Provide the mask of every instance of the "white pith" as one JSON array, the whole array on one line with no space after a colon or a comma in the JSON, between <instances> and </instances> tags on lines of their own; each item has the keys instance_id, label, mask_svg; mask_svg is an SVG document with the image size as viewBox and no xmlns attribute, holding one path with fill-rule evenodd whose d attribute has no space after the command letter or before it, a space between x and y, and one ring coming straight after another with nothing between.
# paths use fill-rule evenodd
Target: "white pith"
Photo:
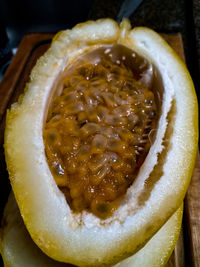
<instances>
[{"instance_id":1,"label":"white pith","mask_svg":"<svg viewBox=\"0 0 200 267\"><path fill-rule=\"evenodd\" d=\"M4 212L3 221L7 223L1 228L0 249L4 262L5 266L16 267L26 266L33 267L37 266L38 267L50 266L55 267L67 267L66 264L54 261L39 250L30 237L24 225L15 200L13 195L11 192ZM172 216L167 222L139 252L117 264L116 267L136 267L140 265L146 267L164 266L168 259L173 249L178 237L182 220L182 205Z\"/></svg>"}]
</instances>

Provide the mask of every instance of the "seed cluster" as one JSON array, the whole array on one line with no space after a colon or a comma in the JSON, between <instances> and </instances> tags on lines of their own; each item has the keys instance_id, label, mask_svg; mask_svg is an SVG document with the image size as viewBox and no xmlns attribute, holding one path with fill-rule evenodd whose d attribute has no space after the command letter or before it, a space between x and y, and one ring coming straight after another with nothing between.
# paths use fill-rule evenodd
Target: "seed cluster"
<instances>
[{"instance_id":1,"label":"seed cluster","mask_svg":"<svg viewBox=\"0 0 200 267\"><path fill-rule=\"evenodd\" d=\"M137 171L143 162L150 146L148 136L153 126L153 120L156 114L156 107L153 93L150 89L145 87L138 81L134 77L132 71L119 60L115 62L108 59L102 58L101 61L95 64L85 64L76 69L73 74L66 77L64 81L63 90L61 95L53 98L44 129L44 138L47 160L53 175L57 184L64 193L69 204L74 211L81 211L86 209L90 211L100 218L105 218L109 217L117 206L116 201L122 196L133 181Z\"/></svg>"}]
</instances>

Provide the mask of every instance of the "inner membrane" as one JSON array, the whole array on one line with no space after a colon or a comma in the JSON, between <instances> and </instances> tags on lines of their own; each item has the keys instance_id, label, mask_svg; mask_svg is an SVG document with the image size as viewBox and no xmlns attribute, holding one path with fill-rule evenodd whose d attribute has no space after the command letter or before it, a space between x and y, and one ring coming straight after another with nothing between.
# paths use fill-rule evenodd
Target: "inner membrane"
<instances>
[{"instance_id":1,"label":"inner membrane","mask_svg":"<svg viewBox=\"0 0 200 267\"><path fill-rule=\"evenodd\" d=\"M104 46L79 57L73 64L64 71L56 87L56 92L52 98L43 132L47 161L53 176L60 189L64 194L69 205L74 212L79 212L86 210L103 219L109 218L117 208L127 189L133 182L137 175L139 168L143 163L153 141L157 125L160 102L160 94L155 81L156 71L148 61L124 46L120 45Z\"/></svg>"}]
</instances>

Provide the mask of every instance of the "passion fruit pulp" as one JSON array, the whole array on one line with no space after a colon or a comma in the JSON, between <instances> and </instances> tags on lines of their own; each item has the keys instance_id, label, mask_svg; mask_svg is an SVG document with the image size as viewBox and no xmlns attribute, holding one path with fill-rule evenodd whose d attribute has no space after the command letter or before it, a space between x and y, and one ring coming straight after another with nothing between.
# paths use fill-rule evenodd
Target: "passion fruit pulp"
<instances>
[{"instance_id":1,"label":"passion fruit pulp","mask_svg":"<svg viewBox=\"0 0 200 267\"><path fill-rule=\"evenodd\" d=\"M65 70L57 86L56 94L51 102L44 130L45 149L48 163L57 184L64 194L71 208L76 211L89 210L101 218L110 217L119 204L119 200L133 181L148 152L153 140L152 132L156 132L158 113L161 103L158 92L160 96L161 89L155 79L155 68L144 59L136 53L122 45L110 45L95 50L79 57L72 65Z\"/></svg>"},{"instance_id":2,"label":"passion fruit pulp","mask_svg":"<svg viewBox=\"0 0 200 267\"><path fill-rule=\"evenodd\" d=\"M59 261L71 263L80 266L100 266L112 265L137 252L159 229L177 209L183 200L190 180L195 163L198 139L197 101L194 88L189 74L184 65L169 46L154 32L146 28L136 28L130 31L130 26L126 20L120 26L115 22L108 19L78 25L70 31L64 31L56 36L49 50L39 60L31 73L30 82L27 86L25 95L8 111L5 136L5 153L9 175L14 193L26 226L34 242L49 256ZM162 100L155 139L150 148L148 153L133 182L129 187L115 212L108 219L101 219L84 209L81 213L74 213L69 206L63 194L59 189L50 170L46 156L43 135L43 131L50 100L57 82L67 67L72 66L78 57L109 44L118 44L127 47L144 58L160 72L163 87Z\"/></svg>"}]
</instances>

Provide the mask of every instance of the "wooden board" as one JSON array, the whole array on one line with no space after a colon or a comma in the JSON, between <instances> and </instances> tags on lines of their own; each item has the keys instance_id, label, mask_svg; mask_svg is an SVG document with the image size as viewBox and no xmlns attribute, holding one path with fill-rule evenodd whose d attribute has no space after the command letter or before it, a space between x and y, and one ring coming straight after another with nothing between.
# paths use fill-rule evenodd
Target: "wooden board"
<instances>
[{"instance_id":1,"label":"wooden board","mask_svg":"<svg viewBox=\"0 0 200 267\"><path fill-rule=\"evenodd\" d=\"M14 102L16 102L20 94L23 93L25 85L29 78L30 71L35 64L37 59L47 50L50 44L53 34L29 34L24 37L20 44L17 52L6 72L3 80L0 85L0 199L1 197L0 206L0 216L1 216L10 191L10 187L4 158L3 141L5 122L5 117L6 109ZM199 182L200 174L200 162L198 157L197 163L191 183L190 187L185 200L185 211L183 221L183 225L179 240L173 253L167 265L169 267L200 266L200 180ZM161 34L166 40L175 50L183 60L185 60L181 36L180 34Z\"/></svg>"}]
</instances>

